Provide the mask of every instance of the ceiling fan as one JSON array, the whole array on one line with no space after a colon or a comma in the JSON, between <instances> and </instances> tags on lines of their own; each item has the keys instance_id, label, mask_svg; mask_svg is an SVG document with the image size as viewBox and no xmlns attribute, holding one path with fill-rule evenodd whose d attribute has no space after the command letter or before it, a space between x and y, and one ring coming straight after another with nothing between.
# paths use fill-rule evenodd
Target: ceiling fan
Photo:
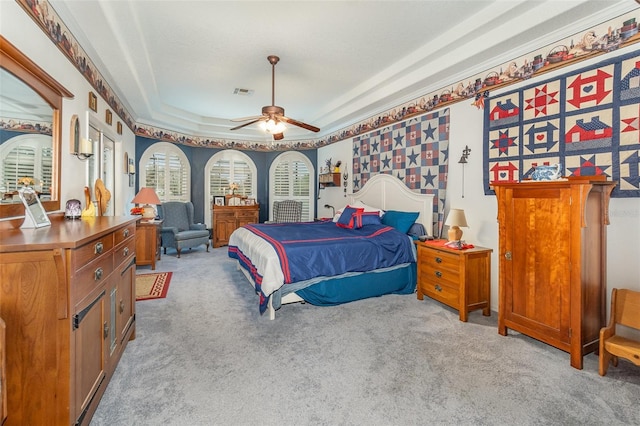
<instances>
[{"instance_id":1,"label":"ceiling fan","mask_svg":"<svg viewBox=\"0 0 640 426\"><path fill-rule=\"evenodd\" d=\"M290 118L285 116L284 108L275 105L275 65L279 62L280 58L274 55L266 57L272 66L272 102L270 106L264 106L262 109L262 115L235 119L230 121L237 122L248 121L248 122L230 129L231 130L236 130L255 123L260 122L265 130L273 135L273 140L280 140L284 137L283 133L285 129L284 123L290 124L315 132L319 132L320 128Z\"/></svg>"}]
</instances>

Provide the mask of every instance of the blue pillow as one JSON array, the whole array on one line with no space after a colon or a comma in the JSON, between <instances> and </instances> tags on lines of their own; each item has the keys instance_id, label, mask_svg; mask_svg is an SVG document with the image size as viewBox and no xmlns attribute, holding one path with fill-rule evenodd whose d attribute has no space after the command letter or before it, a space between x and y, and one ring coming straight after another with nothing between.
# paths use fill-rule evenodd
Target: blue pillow
<instances>
[{"instance_id":1,"label":"blue pillow","mask_svg":"<svg viewBox=\"0 0 640 426\"><path fill-rule=\"evenodd\" d=\"M419 216L419 212L404 212L391 210L387 210L382 219L382 224L394 227L396 229L404 234L406 234Z\"/></svg>"},{"instance_id":2,"label":"blue pillow","mask_svg":"<svg viewBox=\"0 0 640 426\"><path fill-rule=\"evenodd\" d=\"M360 211L353 214L354 224L354 229L359 229L365 225L374 224L381 224L380 214L376 211L369 211L371 212L364 211Z\"/></svg>"},{"instance_id":3,"label":"blue pillow","mask_svg":"<svg viewBox=\"0 0 640 426\"><path fill-rule=\"evenodd\" d=\"M361 212L365 209L359 209L351 207L345 207L336 224L339 227L351 229L355 228L354 227L354 218L353 220L354 213Z\"/></svg>"}]
</instances>

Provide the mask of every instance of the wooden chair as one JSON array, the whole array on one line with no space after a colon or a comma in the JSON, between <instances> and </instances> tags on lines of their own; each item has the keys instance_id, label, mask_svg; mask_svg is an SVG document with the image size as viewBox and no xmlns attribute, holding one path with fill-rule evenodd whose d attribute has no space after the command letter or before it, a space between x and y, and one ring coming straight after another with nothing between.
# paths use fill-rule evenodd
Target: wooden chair
<instances>
[{"instance_id":1,"label":"wooden chair","mask_svg":"<svg viewBox=\"0 0 640 426\"><path fill-rule=\"evenodd\" d=\"M600 330L599 353L599 374L602 376L606 375L609 364L612 360L614 366L618 366L618 357L622 357L629 360L634 364L640 366L640 341L625 337L616 334L616 325L618 324L640 330L640 292L624 289L613 289L611 299L611 308L609 324Z\"/></svg>"}]
</instances>

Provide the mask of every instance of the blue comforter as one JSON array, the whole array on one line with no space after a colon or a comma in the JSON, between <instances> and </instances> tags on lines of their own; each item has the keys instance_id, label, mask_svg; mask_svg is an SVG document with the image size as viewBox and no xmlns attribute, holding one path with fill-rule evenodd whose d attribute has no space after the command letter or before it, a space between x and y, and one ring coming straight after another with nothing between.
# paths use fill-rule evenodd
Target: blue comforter
<instances>
[{"instance_id":1,"label":"blue comforter","mask_svg":"<svg viewBox=\"0 0 640 426\"><path fill-rule=\"evenodd\" d=\"M299 223L257 224L245 225L244 228L266 240L277 253L284 276L284 283L298 282L321 276L334 276L350 272L364 272L415 261L410 238L391 227L383 225L366 225L359 229L348 229L340 228L330 221ZM230 250L228 254L232 255L234 251Z\"/></svg>"}]
</instances>

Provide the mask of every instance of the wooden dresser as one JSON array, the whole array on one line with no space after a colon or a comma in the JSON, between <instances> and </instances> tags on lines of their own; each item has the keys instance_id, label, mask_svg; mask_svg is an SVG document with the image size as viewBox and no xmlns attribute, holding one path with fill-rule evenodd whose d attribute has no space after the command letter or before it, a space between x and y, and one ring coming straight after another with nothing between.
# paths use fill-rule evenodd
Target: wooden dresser
<instances>
[{"instance_id":1,"label":"wooden dresser","mask_svg":"<svg viewBox=\"0 0 640 426\"><path fill-rule=\"evenodd\" d=\"M223 246L228 244L231 233L238 228L247 224L259 222L259 204L247 206L221 206L213 204L212 207L212 215L213 239L212 244L214 248Z\"/></svg>"},{"instance_id":2,"label":"wooden dresser","mask_svg":"<svg viewBox=\"0 0 640 426\"><path fill-rule=\"evenodd\" d=\"M606 307L606 226L608 222L608 205L610 194L615 184L595 176L556 181L493 184L498 203L499 241L499 304L498 329L500 334L507 335L508 327L570 353L570 365L581 370L584 356L598 347L600 329L605 325Z\"/></svg>"},{"instance_id":3,"label":"wooden dresser","mask_svg":"<svg viewBox=\"0 0 640 426\"><path fill-rule=\"evenodd\" d=\"M466 322L468 318L468 313L475 310L482 309L484 316L490 316L490 283L491 257L492 249L481 247L476 247L464 250L451 249L443 245L445 241L437 240L424 242L416 241L418 258L417 263L417 298L422 301L424 294L459 311L459 320Z\"/></svg>"},{"instance_id":4,"label":"wooden dresser","mask_svg":"<svg viewBox=\"0 0 640 426\"><path fill-rule=\"evenodd\" d=\"M6 323L6 367L7 417L5 425L70 424L88 424L128 341L135 337L135 243L136 217L94 217L70 221L57 214L51 217L52 225L44 228L0 231L0 315Z\"/></svg>"}]
</instances>

